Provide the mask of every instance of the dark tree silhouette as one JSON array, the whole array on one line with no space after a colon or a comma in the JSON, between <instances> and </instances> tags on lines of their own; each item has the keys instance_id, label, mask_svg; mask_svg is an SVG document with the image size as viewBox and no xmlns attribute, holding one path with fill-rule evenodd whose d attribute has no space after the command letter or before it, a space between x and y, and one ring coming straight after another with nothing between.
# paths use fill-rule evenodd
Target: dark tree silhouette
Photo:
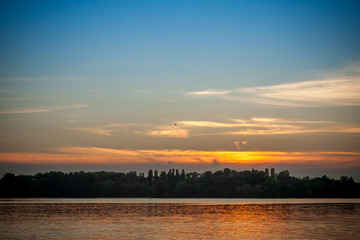
<instances>
[{"instance_id":1,"label":"dark tree silhouette","mask_svg":"<svg viewBox=\"0 0 360 240\"><path fill-rule=\"evenodd\" d=\"M153 173L151 169L150 169L148 173L147 180L148 181L148 185L151 186L153 183Z\"/></svg>"},{"instance_id":2,"label":"dark tree silhouette","mask_svg":"<svg viewBox=\"0 0 360 240\"><path fill-rule=\"evenodd\" d=\"M191 172L186 174L183 169L180 174L178 169L171 169L167 172L162 170L159 175L158 171L149 170L147 175L133 171L127 173L115 172L72 172L68 173L58 172L39 173L33 176L27 175L16 176L11 173L5 174L0 181L0 197L8 198L13 197L259 197L292 197L360 197L360 183L355 182L353 178L344 176L337 180L331 179L326 176L311 178L307 177L301 178L292 177L287 170L275 174L275 169L271 168L270 177L268 168L264 171L254 170L237 171L227 168L215 172L207 171L203 173Z\"/></svg>"}]
</instances>

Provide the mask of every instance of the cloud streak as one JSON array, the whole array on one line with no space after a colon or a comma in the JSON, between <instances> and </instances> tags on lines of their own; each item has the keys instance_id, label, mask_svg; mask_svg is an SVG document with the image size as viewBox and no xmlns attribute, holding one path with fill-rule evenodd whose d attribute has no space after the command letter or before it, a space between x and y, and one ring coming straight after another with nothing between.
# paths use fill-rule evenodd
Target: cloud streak
<instances>
[{"instance_id":1,"label":"cloud streak","mask_svg":"<svg viewBox=\"0 0 360 240\"><path fill-rule=\"evenodd\" d=\"M240 142L236 141L234 143L236 147L239 151L243 151L242 150L240 146L241 145L239 144L246 145L248 141L244 141Z\"/></svg>"},{"instance_id":2,"label":"cloud streak","mask_svg":"<svg viewBox=\"0 0 360 240\"><path fill-rule=\"evenodd\" d=\"M236 89L235 93L240 95L244 93L249 94L254 102L263 104L304 107L309 106L315 107L320 106L360 106L360 78L354 78L350 79L330 80L324 80L301 82L262 87Z\"/></svg>"},{"instance_id":3,"label":"cloud streak","mask_svg":"<svg viewBox=\"0 0 360 240\"><path fill-rule=\"evenodd\" d=\"M344 124L333 121L311 121L287 119L275 118L262 118L254 117L249 120L239 119L231 119L231 122L220 122L198 121L178 121L179 124L182 128L191 130L196 135L264 135L295 134L318 133L360 133L360 125L354 125ZM217 129L219 131L212 131L210 134L207 130L208 128ZM225 131L223 129L232 129Z\"/></svg>"},{"instance_id":4,"label":"cloud streak","mask_svg":"<svg viewBox=\"0 0 360 240\"><path fill-rule=\"evenodd\" d=\"M41 164L60 164L64 165L79 164L106 165L121 164L125 165L132 164L167 164L169 163L190 165L211 165L215 163L228 164L232 166L245 167L251 167L256 166L267 167L275 165L273 164L291 165L320 168L347 168L360 166L360 153L356 152L283 152L261 151L238 151L234 152L228 151L207 151L185 150L174 149L168 150L144 150L116 149L92 147L65 147L55 149L54 153L30 153L32 152L18 153L6 152L0 153L0 161L14 163Z\"/></svg>"},{"instance_id":5,"label":"cloud streak","mask_svg":"<svg viewBox=\"0 0 360 240\"><path fill-rule=\"evenodd\" d=\"M127 127L137 125L139 124L132 123L134 124L128 123L114 123L112 124L108 124L99 126L91 127L74 127L69 129L74 130L75 130L93 134L103 135L107 136L111 136L116 130L117 129L121 127Z\"/></svg>"},{"instance_id":6,"label":"cloud streak","mask_svg":"<svg viewBox=\"0 0 360 240\"><path fill-rule=\"evenodd\" d=\"M125 128L137 135L141 135L149 137L172 138L187 138L193 136L199 136L222 135L226 136L241 135L273 135L296 134L323 133L360 133L360 124L346 124L334 121L314 121L291 119L254 117L250 119L231 119L227 122L201 121L177 121L175 125L167 125L136 123L116 123L92 127L74 127L69 129L73 130L80 131L92 134L107 136L111 136L115 134L115 132ZM241 142L244 146L247 143ZM239 144L236 148L240 148Z\"/></svg>"},{"instance_id":7,"label":"cloud streak","mask_svg":"<svg viewBox=\"0 0 360 240\"><path fill-rule=\"evenodd\" d=\"M88 133L100 135L111 136L117 131L122 128L122 129L126 128L133 132L134 134L153 137L181 138L187 138L189 135L189 130L179 127L175 125L171 126L167 125L152 124L138 123L114 123L110 124L92 127L74 127L69 129L74 130L82 131Z\"/></svg>"},{"instance_id":8,"label":"cloud streak","mask_svg":"<svg viewBox=\"0 0 360 240\"><path fill-rule=\"evenodd\" d=\"M142 134L148 136L162 137L175 138L187 138L189 135L189 131L185 129L181 128L169 127L159 127L158 129L141 132L137 132L135 133Z\"/></svg>"},{"instance_id":9,"label":"cloud streak","mask_svg":"<svg viewBox=\"0 0 360 240\"><path fill-rule=\"evenodd\" d=\"M211 89L207 89L209 90L198 91L186 92L185 95L192 96L223 96L227 95L232 91L228 90L223 90Z\"/></svg>"},{"instance_id":10,"label":"cloud streak","mask_svg":"<svg viewBox=\"0 0 360 240\"><path fill-rule=\"evenodd\" d=\"M237 123L223 123L219 122L203 121L180 121L177 123L181 126L201 127L216 128L226 128L237 127L241 125Z\"/></svg>"},{"instance_id":11,"label":"cloud streak","mask_svg":"<svg viewBox=\"0 0 360 240\"><path fill-rule=\"evenodd\" d=\"M72 130L79 131L91 134L106 136L114 136L116 132L125 130L130 133L147 137L170 138L186 138L200 136L229 136L252 135L275 135L298 134L334 133L360 133L360 124L349 124L333 121L311 121L307 120L274 118L254 117L250 119L230 119L226 122L204 121L176 121L176 124L168 124L164 125L158 124L134 123L115 123L91 127L83 127L83 126L68 128ZM234 143L238 149L242 149L241 145L245 145L246 141Z\"/></svg>"},{"instance_id":12,"label":"cloud streak","mask_svg":"<svg viewBox=\"0 0 360 240\"><path fill-rule=\"evenodd\" d=\"M281 84L277 85L234 89L226 90L209 89L209 90L186 92L185 96L200 97L198 96L207 97L212 96L233 101L250 102L260 104L293 107L312 107L335 106L360 106L360 67L354 67L342 72L342 76L336 76L331 78L316 80Z\"/></svg>"},{"instance_id":13,"label":"cloud streak","mask_svg":"<svg viewBox=\"0 0 360 240\"><path fill-rule=\"evenodd\" d=\"M37 113L52 112L70 109L75 109L84 108L88 106L87 104L73 104L75 105L63 106L44 107L37 108L33 108L19 109L12 110L0 111L0 114L22 114Z\"/></svg>"}]
</instances>

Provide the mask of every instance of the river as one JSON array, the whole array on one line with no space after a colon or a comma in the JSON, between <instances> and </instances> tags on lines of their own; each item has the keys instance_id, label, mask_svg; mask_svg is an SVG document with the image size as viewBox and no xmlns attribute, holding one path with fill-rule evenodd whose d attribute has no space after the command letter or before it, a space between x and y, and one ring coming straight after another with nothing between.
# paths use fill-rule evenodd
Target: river
<instances>
[{"instance_id":1,"label":"river","mask_svg":"<svg viewBox=\"0 0 360 240\"><path fill-rule=\"evenodd\" d=\"M108 199L0 199L0 239L360 239L360 199L181 199L112 198Z\"/></svg>"}]
</instances>

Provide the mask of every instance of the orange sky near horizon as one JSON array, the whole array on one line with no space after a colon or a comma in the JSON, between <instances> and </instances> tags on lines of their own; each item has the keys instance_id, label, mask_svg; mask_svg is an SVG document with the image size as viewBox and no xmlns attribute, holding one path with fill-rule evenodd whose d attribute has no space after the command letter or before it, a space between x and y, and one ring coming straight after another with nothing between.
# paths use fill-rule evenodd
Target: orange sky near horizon
<instances>
[{"instance_id":1,"label":"orange sky near horizon","mask_svg":"<svg viewBox=\"0 0 360 240\"><path fill-rule=\"evenodd\" d=\"M345 168L360 167L360 152L291 152L269 151L210 151L178 150L174 149L166 150L123 150L93 147L66 147L54 149L52 153L33 153L29 152L19 153L4 152L0 153L0 162L4 162L22 164L59 164L70 165L81 164L98 165L159 164L169 164L167 163L186 165L200 165L223 164L227 164L234 167L270 167L274 165L294 165L307 168L311 167L316 168Z\"/></svg>"}]
</instances>

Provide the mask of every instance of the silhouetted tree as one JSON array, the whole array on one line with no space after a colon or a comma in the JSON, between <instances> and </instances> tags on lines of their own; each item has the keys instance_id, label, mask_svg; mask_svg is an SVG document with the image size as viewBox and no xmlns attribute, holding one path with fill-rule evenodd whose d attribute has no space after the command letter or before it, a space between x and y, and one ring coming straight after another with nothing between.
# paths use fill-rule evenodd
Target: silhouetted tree
<instances>
[{"instance_id":1,"label":"silhouetted tree","mask_svg":"<svg viewBox=\"0 0 360 240\"><path fill-rule=\"evenodd\" d=\"M147 181L149 186L151 186L153 183L153 171L150 169L148 173Z\"/></svg>"},{"instance_id":2,"label":"silhouetted tree","mask_svg":"<svg viewBox=\"0 0 360 240\"><path fill-rule=\"evenodd\" d=\"M267 167L265 170L265 174L268 178L269 176L269 169Z\"/></svg>"},{"instance_id":3,"label":"silhouetted tree","mask_svg":"<svg viewBox=\"0 0 360 240\"><path fill-rule=\"evenodd\" d=\"M156 169L154 172L154 182L157 182L159 178L158 173L158 172Z\"/></svg>"},{"instance_id":4,"label":"silhouetted tree","mask_svg":"<svg viewBox=\"0 0 360 240\"><path fill-rule=\"evenodd\" d=\"M180 176L180 180L183 181L185 180L185 172L183 168Z\"/></svg>"},{"instance_id":5,"label":"silhouetted tree","mask_svg":"<svg viewBox=\"0 0 360 240\"><path fill-rule=\"evenodd\" d=\"M175 178L177 183L180 179L180 176L179 171L180 170L176 169L176 173Z\"/></svg>"},{"instance_id":6,"label":"silhouetted tree","mask_svg":"<svg viewBox=\"0 0 360 240\"><path fill-rule=\"evenodd\" d=\"M275 178L275 169L273 168L271 168L271 177L274 178Z\"/></svg>"},{"instance_id":7,"label":"silhouetted tree","mask_svg":"<svg viewBox=\"0 0 360 240\"><path fill-rule=\"evenodd\" d=\"M5 174L0 181L0 197L360 197L360 183L355 182L353 178L344 176L337 180L331 179L325 176L314 178L298 178L290 176L289 171L285 170L275 174L275 169L271 169L271 176L268 175L268 171L251 170L237 171L226 168L215 172L207 171L201 174L196 172L186 173L183 169L180 175L178 170L170 169L167 173L163 170L158 177L158 171L149 170L147 177L142 173L137 174L134 170L127 173L105 172L74 172L66 173L58 172L40 173L33 176L27 175L16 176L10 173Z\"/></svg>"}]
</instances>

